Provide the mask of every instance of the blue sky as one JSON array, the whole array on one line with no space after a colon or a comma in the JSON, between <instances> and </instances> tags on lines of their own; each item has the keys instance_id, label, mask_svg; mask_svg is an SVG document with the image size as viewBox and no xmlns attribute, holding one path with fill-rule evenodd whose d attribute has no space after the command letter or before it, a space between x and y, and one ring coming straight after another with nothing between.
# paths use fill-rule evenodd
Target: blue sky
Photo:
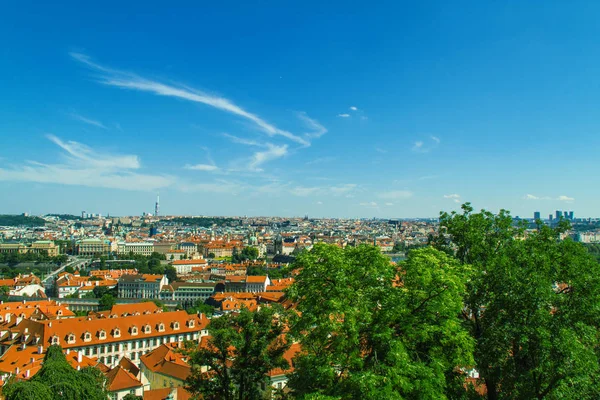
<instances>
[{"instance_id":1,"label":"blue sky","mask_svg":"<svg viewBox=\"0 0 600 400\"><path fill-rule=\"evenodd\" d=\"M136 214L152 210L156 193L160 191L162 214L326 216L337 217L428 217L470 200L476 208L509 209L514 215L531 216L536 209L546 215L556 209L574 210L577 216L597 216L600 89L599 24L600 2L518 2L489 1L437 2L191 2L173 8L141 2L102 2L102 6L19 1L2 5L0 16L0 213L90 212L115 215Z\"/></svg>"}]
</instances>

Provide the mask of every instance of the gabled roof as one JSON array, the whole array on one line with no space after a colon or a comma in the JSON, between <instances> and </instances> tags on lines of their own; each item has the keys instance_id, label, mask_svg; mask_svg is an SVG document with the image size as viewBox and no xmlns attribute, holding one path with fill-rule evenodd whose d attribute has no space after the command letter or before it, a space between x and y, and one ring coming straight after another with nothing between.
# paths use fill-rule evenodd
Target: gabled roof
<instances>
[{"instance_id":1,"label":"gabled roof","mask_svg":"<svg viewBox=\"0 0 600 400\"><path fill-rule=\"evenodd\" d=\"M157 373L175 378L179 380L184 381L191 375L191 368L187 361L187 357L173 350L178 347L176 342L171 344L163 344L154 350L140 357L140 361L150 370Z\"/></svg>"},{"instance_id":2,"label":"gabled roof","mask_svg":"<svg viewBox=\"0 0 600 400\"><path fill-rule=\"evenodd\" d=\"M156 389L145 391L143 395L143 400L166 400L169 396L172 391L175 391L176 396L177 400L187 400L191 399L191 394L182 387L175 388L170 388Z\"/></svg>"},{"instance_id":3,"label":"gabled roof","mask_svg":"<svg viewBox=\"0 0 600 400\"><path fill-rule=\"evenodd\" d=\"M137 379L129 372L123 368L119 365L108 372L106 375L108 382L108 389L110 392L119 391L142 386L142 382Z\"/></svg>"}]
</instances>

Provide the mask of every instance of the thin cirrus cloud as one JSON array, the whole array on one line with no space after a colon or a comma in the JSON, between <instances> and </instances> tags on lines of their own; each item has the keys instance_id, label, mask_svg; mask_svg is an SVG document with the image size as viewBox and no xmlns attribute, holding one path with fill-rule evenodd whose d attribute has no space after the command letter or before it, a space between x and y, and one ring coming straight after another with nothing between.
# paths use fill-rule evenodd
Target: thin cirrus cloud
<instances>
[{"instance_id":1,"label":"thin cirrus cloud","mask_svg":"<svg viewBox=\"0 0 600 400\"><path fill-rule=\"evenodd\" d=\"M343 184L331 186L321 186L309 187L297 186L290 189L289 192L293 195L300 197L305 197L313 195L320 195L318 196L326 195L352 197L352 193L358 189L358 185L351 183L349 184Z\"/></svg>"},{"instance_id":2,"label":"thin cirrus cloud","mask_svg":"<svg viewBox=\"0 0 600 400\"><path fill-rule=\"evenodd\" d=\"M70 116L74 119L89 125L104 129L108 129L106 126L99 121L85 117L79 114L75 113L71 113Z\"/></svg>"},{"instance_id":3,"label":"thin cirrus cloud","mask_svg":"<svg viewBox=\"0 0 600 400\"><path fill-rule=\"evenodd\" d=\"M222 135L234 143L265 149L254 152L252 156L247 161L244 169L256 172L261 172L264 170L260 167L265 163L285 156L288 154L288 145L276 145L268 142L266 143L262 143L254 140L246 139L225 133Z\"/></svg>"},{"instance_id":4,"label":"thin cirrus cloud","mask_svg":"<svg viewBox=\"0 0 600 400\"><path fill-rule=\"evenodd\" d=\"M450 199L454 201L456 203L460 203L461 196L458 194L447 194L449 195L444 195L442 196L446 199Z\"/></svg>"},{"instance_id":5,"label":"thin cirrus cloud","mask_svg":"<svg viewBox=\"0 0 600 400\"><path fill-rule=\"evenodd\" d=\"M190 170L202 171L211 172L219 170L219 169L220 168L215 165L209 164L199 164L191 165L187 164L184 168Z\"/></svg>"},{"instance_id":6,"label":"thin cirrus cloud","mask_svg":"<svg viewBox=\"0 0 600 400\"><path fill-rule=\"evenodd\" d=\"M47 135L47 138L62 150L63 163L47 164L34 161L29 161L22 165L9 168L0 168L0 181L15 181L71 185L129 190L154 190L171 186L175 183L174 178L166 175L154 175L135 172L142 167L136 155L116 155L98 152L83 144L73 141L65 141L53 135Z\"/></svg>"},{"instance_id":7,"label":"thin cirrus cloud","mask_svg":"<svg viewBox=\"0 0 600 400\"><path fill-rule=\"evenodd\" d=\"M575 198L569 196L563 195L561 195L555 198L548 196L539 196L531 194L526 194L523 198L523 199L528 200L554 200L558 201L571 202L575 201Z\"/></svg>"},{"instance_id":8,"label":"thin cirrus cloud","mask_svg":"<svg viewBox=\"0 0 600 400\"><path fill-rule=\"evenodd\" d=\"M173 97L207 105L225 112L236 115L252 122L262 131L269 136L280 136L304 146L310 146L310 139L321 135L314 136L306 135L302 137L277 127L257 115L246 110L223 97L214 96L183 85L170 85L142 77L136 74L109 68L92 61L90 57L84 54L72 52L71 57L90 68L100 73L99 82L104 85L133 90L152 93L159 96Z\"/></svg>"},{"instance_id":9,"label":"thin cirrus cloud","mask_svg":"<svg viewBox=\"0 0 600 400\"><path fill-rule=\"evenodd\" d=\"M435 148L440 145L441 141L440 137L434 136L430 136L427 141L423 140L419 140L414 142L411 150L416 153L427 153Z\"/></svg>"},{"instance_id":10,"label":"thin cirrus cloud","mask_svg":"<svg viewBox=\"0 0 600 400\"><path fill-rule=\"evenodd\" d=\"M346 113L341 113L337 115L338 117L345 118L349 118L350 116L350 114Z\"/></svg>"}]
</instances>

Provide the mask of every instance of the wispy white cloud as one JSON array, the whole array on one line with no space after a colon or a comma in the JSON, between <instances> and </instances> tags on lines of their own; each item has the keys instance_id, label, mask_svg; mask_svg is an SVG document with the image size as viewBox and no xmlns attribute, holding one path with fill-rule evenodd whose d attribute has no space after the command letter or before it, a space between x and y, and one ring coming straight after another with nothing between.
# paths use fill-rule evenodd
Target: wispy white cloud
<instances>
[{"instance_id":1,"label":"wispy white cloud","mask_svg":"<svg viewBox=\"0 0 600 400\"><path fill-rule=\"evenodd\" d=\"M219 169L220 168L215 165L209 164L197 164L193 165L187 164L184 168L189 170L193 170L211 172L219 170Z\"/></svg>"},{"instance_id":2,"label":"wispy white cloud","mask_svg":"<svg viewBox=\"0 0 600 400\"><path fill-rule=\"evenodd\" d=\"M392 191L388 191L379 193L377 197L384 199L407 199L412 197L414 193L408 190L394 190Z\"/></svg>"},{"instance_id":3,"label":"wispy white cloud","mask_svg":"<svg viewBox=\"0 0 600 400\"><path fill-rule=\"evenodd\" d=\"M416 141L413 146L412 149L412 150L416 152L420 152L424 150L423 145L424 143L421 141Z\"/></svg>"},{"instance_id":4,"label":"wispy white cloud","mask_svg":"<svg viewBox=\"0 0 600 400\"><path fill-rule=\"evenodd\" d=\"M251 146L261 147L265 147L266 145L257 141L239 137L225 133L223 133L223 136L227 138L234 143L246 145Z\"/></svg>"},{"instance_id":5,"label":"wispy white cloud","mask_svg":"<svg viewBox=\"0 0 600 400\"><path fill-rule=\"evenodd\" d=\"M556 199L560 201L571 202L575 201L575 198L563 195L561 195Z\"/></svg>"},{"instance_id":6,"label":"wispy white cloud","mask_svg":"<svg viewBox=\"0 0 600 400\"><path fill-rule=\"evenodd\" d=\"M388 152L388 150L378 147L376 147L375 150L380 153L383 154L389 153Z\"/></svg>"},{"instance_id":7,"label":"wispy white cloud","mask_svg":"<svg viewBox=\"0 0 600 400\"><path fill-rule=\"evenodd\" d=\"M330 186L317 186L309 187L297 186L290 189L290 193L296 196L303 197L314 195L324 196L322 195L338 196L353 197L352 193L358 189L358 185L353 183L349 183L347 184L341 184Z\"/></svg>"},{"instance_id":8,"label":"wispy white cloud","mask_svg":"<svg viewBox=\"0 0 600 400\"><path fill-rule=\"evenodd\" d=\"M531 194L526 194L523 198L523 199L528 200L553 200L558 201L571 202L575 201L575 198L569 196L563 195L561 195L555 198L548 196L539 196Z\"/></svg>"},{"instance_id":9,"label":"wispy white cloud","mask_svg":"<svg viewBox=\"0 0 600 400\"><path fill-rule=\"evenodd\" d=\"M152 191L162 188L172 186L175 182L175 178L165 175L154 175L135 172L141 167L137 156L131 155L116 155L98 152L83 144L73 141L64 141L53 135L48 135L48 139L64 150L63 157L66 162L59 164L51 164L29 161L22 165L13 166L9 168L0 168L0 181L15 181L45 183L131 190L143 190Z\"/></svg>"},{"instance_id":10,"label":"wispy white cloud","mask_svg":"<svg viewBox=\"0 0 600 400\"><path fill-rule=\"evenodd\" d=\"M215 108L238 116L246 119L252 122L265 133L269 136L281 136L304 146L309 146L310 142L306 139L296 135L286 130L281 129L272 124L255 114L247 111L226 98L213 95L182 85L175 85L162 83L157 81L145 78L133 73L118 70L106 67L92 61L90 57L84 54L78 53L69 53L73 58L100 73L99 82L105 85L134 90L152 93L160 96L173 97L207 105Z\"/></svg>"},{"instance_id":11,"label":"wispy white cloud","mask_svg":"<svg viewBox=\"0 0 600 400\"><path fill-rule=\"evenodd\" d=\"M441 144L441 138L434 136L430 136L426 143L424 140L419 140L415 141L411 149L413 152L420 153L427 153Z\"/></svg>"},{"instance_id":12,"label":"wispy white cloud","mask_svg":"<svg viewBox=\"0 0 600 400\"><path fill-rule=\"evenodd\" d=\"M350 117L350 114L345 113L342 113L337 115L339 117L346 118Z\"/></svg>"},{"instance_id":13,"label":"wispy white cloud","mask_svg":"<svg viewBox=\"0 0 600 400\"><path fill-rule=\"evenodd\" d=\"M444 195L442 196L446 199L450 199L454 201L456 203L460 203L461 196L458 194L447 194L449 195Z\"/></svg>"},{"instance_id":14,"label":"wispy white cloud","mask_svg":"<svg viewBox=\"0 0 600 400\"><path fill-rule=\"evenodd\" d=\"M288 151L288 145L274 145L270 143L266 143L266 150L257 152L253 155L249 164L249 169L257 171L263 171L259 167L266 162L282 157L286 155Z\"/></svg>"},{"instance_id":15,"label":"wispy white cloud","mask_svg":"<svg viewBox=\"0 0 600 400\"><path fill-rule=\"evenodd\" d=\"M104 129L108 129L106 126L99 121L85 117L79 114L75 113L71 113L70 116L74 119L87 124L90 125L100 128Z\"/></svg>"},{"instance_id":16,"label":"wispy white cloud","mask_svg":"<svg viewBox=\"0 0 600 400\"><path fill-rule=\"evenodd\" d=\"M68 159L74 164L78 163L92 167L98 168L115 169L136 169L140 168L140 163L138 157L134 155L117 155L97 153L87 146L75 141L69 141L65 142L53 135L49 134L47 138L60 147L68 153Z\"/></svg>"},{"instance_id":17,"label":"wispy white cloud","mask_svg":"<svg viewBox=\"0 0 600 400\"><path fill-rule=\"evenodd\" d=\"M352 106L348 108L353 111L357 111L359 109L355 106Z\"/></svg>"},{"instance_id":18,"label":"wispy white cloud","mask_svg":"<svg viewBox=\"0 0 600 400\"><path fill-rule=\"evenodd\" d=\"M304 122L306 126L312 130L309 132L307 132L303 135L308 138L318 138L325 134L328 130L316 120L311 118L304 112L297 113L298 118Z\"/></svg>"}]
</instances>

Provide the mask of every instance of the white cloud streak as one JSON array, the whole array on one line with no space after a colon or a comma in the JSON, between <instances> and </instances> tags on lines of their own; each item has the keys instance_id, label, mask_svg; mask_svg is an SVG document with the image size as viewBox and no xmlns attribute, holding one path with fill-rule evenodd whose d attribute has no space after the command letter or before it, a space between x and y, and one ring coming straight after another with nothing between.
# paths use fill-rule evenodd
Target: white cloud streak
<instances>
[{"instance_id":1,"label":"white cloud streak","mask_svg":"<svg viewBox=\"0 0 600 400\"><path fill-rule=\"evenodd\" d=\"M53 135L47 135L48 139L61 148L64 152L65 164L48 164L30 161L23 165L10 168L0 168L0 181L14 181L72 185L130 190L137 190L152 191L162 188L172 186L175 182L174 178L166 175L157 175L145 174L136 172L141 166L137 156L131 155L115 155L96 152L86 145L73 141L64 141Z\"/></svg>"},{"instance_id":2,"label":"white cloud streak","mask_svg":"<svg viewBox=\"0 0 600 400\"><path fill-rule=\"evenodd\" d=\"M305 139L290 132L276 127L255 114L247 111L226 98L211 95L195 89L181 85L169 85L156 81L144 78L132 73L111 69L91 61L90 57L84 54L78 53L69 53L74 59L101 73L99 82L105 85L134 90L152 93L159 96L173 97L207 105L228 113L233 114L251 121L269 136L281 136L304 146L309 146L310 142Z\"/></svg>"},{"instance_id":3,"label":"white cloud streak","mask_svg":"<svg viewBox=\"0 0 600 400\"><path fill-rule=\"evenodd\" d=\"M575 201L575 198L569 196L563 195L561 195L555 198L548 196L539 196L531 194L526 194L523 198L523 199L528 200L553 200L558 201L571 202Z\"/></svg>"},{"instance_id":4,"label":"white cloud streak","mask_svg":"<svg viewBox=\"0 0 600 400\"><path fill-rule=\"evenodd\" d=\"M357 111L359 109L355 106L352 106L348 108L353 111Z\"/></svg>"},{"instance_id":5,"label":"white cloud streak","mask_svg":"<svg viewBox=\"0 0 600 400\"><path fill-rule=\"evenodd\" d=\"M342 113L337 115L339 117L346 118L350 117L350 114L345 113Z\"/></svg>"},{"instance_id":6,"label":"white cloud streak","mask_svg":"<svg viewBox=\"0 0 600 400\"><path fill-rule=\"evenodd\" d=\"M75 113L71 113L70 116L74 119L87 124L90 125L104 129L108 129L106 126L99 121L84 117L84 116Z\"/></svg>"},{"instance_id":7,"label":"white cloud streak","mask_svg":"<svg viewBox=\"0 0 600 400\"><path fill-rule=\"evenodd\" d=\"M187 164L184 168L190 170L204 171L209 172L213 172L219 170L219 169L216 165L208 164L199 164L191 165Z\"/></svg>"}]
</instances>

